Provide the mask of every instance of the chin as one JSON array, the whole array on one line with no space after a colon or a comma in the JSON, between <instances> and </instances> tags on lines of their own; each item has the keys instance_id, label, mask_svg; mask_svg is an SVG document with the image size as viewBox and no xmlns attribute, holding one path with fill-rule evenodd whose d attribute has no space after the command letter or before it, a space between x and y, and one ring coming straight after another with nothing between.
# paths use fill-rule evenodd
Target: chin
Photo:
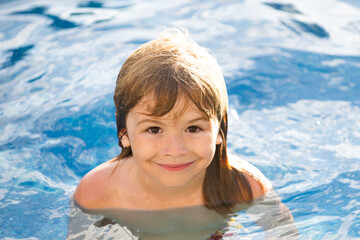
<instances>
[{"instance_id":1,"label":"chin","mask_svg":"<svg viewBox=\"0 0 360 240\"><path fill-rule=\"evenodd\" d=\"M193 185L193 184L197 182L202 185L203 179L205 175L206 174L200 174L200 173L188 175L190 174L184 172L180 173L180 172L176 174L171 173L169 174L165 174L154 176L153 175L153 179L165 187L172 187L176 188L185 187L189 184ZM161 178L158 177L161 176Z\"/></svg>"}]
</instances>

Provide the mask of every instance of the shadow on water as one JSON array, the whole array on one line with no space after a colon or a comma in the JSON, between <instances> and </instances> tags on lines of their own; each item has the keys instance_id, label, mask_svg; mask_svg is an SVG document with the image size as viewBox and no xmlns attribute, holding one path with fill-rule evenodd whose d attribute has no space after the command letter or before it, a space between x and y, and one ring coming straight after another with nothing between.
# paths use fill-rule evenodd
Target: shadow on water
<instances>
[{"instance_id":1,"label":"shadow on water","mask_svg":"<svg viewBox=\"0 0 360 240\"><path fill-rule=\"evenodd\" d=\"M329 34L324 28L317 24L313 23L306 23L298 20L294 20L293 18L292 22L297 26L304 32L312 34L320 38L329 38L330 35ZM293 30L293 28L290 28L290 30Z\"/></svg>"},{"instance_id":2,"label":"shadow on water","mask_svg":"<svg viewBox=\"0 0 360 240\"><path fill-rule=\"evenodd\" d=\"M104 6L103 2L99 1L90 1L86 2L78 4L78 7L81 8L108 8L108 7ZM133 5L126 3L124 3L119 1L119 2L116 3L120 5L110 7L109 8L114 9L126 9Z\"/></svg>"},{"instance_id":3,"label":"shadow on water","mask_svg":"<svg viewBox=\"0 0 360 240\"><path fill-rule=\"evenodd\" d=\"M87 1L89 2L81 3L77 6L79 7L84 8L103 8L103 3L102 3L99 1Z\"/></svg>"},{"instance_id":4,"label":"shadow on water","mask_svg":"<svg viewBox=\"0 0 360 240\"><path fill-rule=\"evenodd\" d=\"M46 73L45 71L44 73L43 73L38 76L31 79L27 81L27 83L31 83L36 82L36 81L41 79Z\"/></svg>"},{"instance_id":5,"label":"shadow on water","mask_svg":"<svg viewBox=\"0 0 360 240\"><path fill-rule=\"evenodd\" d=\"M287 22L281 21L282 24L290 30L298 35L300 35L304 33L308 33L317 37L322 38L329 38L330 35L329 34L324 28L317 24L313 23L307 23L297 20L292 19L291 22Z\"/></svg>"},{"instance_id":6,"label":"shadow on water","mask_svg":"<svg viewBox=\"0 0 360 240\"><path fill-rule=\"evenodd\" d=\"M292 4L286 4L271 2L264 2L264 4L277 10L293 14L303 14L298 10L297 10L295 6Z\"/></svg>"},{"instance_id":7,"label":"shadow on water","mask_svg":"<svg viewBox=\"0 0 360 240\"><path fill-rule=\"evenodd\" d=\"M6 51L9 53L10 53L10 57L8 57L7 61L2 65L0 69L8 68L9 67L14 66L17 62L21 61L24 57L28 55L28 52L35 46L33 45L27 45L29 46L25 46L14 49L10 49ZM3 82L0 78L0 83L4 83Z\"/></svg>"},{"instance_id":8,"label":"shadow on water","mask_svg":"<svg viewBox=\"0 0 360 240\"><path fill-rule=\"evenodd\" d=\"M281 21L281 23L293 32L299 35L304 32L308 33L320 38L329 38L330 34L322 27L319 25L315 23L308 23L298 20L292 19L291 22L287 23L283 21ZM284 12L292 14L303 14L298 10L297 10L295 6L291 4L285 4L277 3L265 2L264 4L274 9Z\"/></svg>"},{"instance_id":9,"label":"shadow on water","mask_svg":"<svg viewBox=\"0 0 360 240\"><path fill-rule=\"evenodd\" d=\"M79 26L79 25L73 22L59 18L58 16L49 14L46 13L47 8L45 7L40 7L35 7L28 10L16 12L11 13L15 15L32 14L37 15L44 16L52 20L52 22L49 26L57 30L74 28Z\"/></svg>"}]
</instances>

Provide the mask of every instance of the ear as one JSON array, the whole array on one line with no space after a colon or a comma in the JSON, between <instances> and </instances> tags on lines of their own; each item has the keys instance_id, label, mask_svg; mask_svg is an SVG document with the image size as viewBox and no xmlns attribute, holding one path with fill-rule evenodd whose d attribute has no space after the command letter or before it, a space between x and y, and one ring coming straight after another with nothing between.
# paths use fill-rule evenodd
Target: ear
<instances>
[{"instance_id":1,"label":"ear","mask_svg":"<svg viewBox=\"0 0 360 240\"><path fill-rule=\"evenodd\" d=\"M124 133L121 139L121 142L123 146L123 147L127 148L125 147L130 147L130 143L129 138L127 134L126 132L125 135Z\"/></svg>"},{"instance_id":2,"label":"ear","mask_svg":"<svg viewBox=\"0 0 360 240\"><path fill-rule=\"evenodd\" d=\"M216 139L216 145L218 145L222 143L222 138L220 132L219 132Z\"/></svg>"},{"instance_id":3,"label":"ear","mask_svg":"<svg viewBox=\"0 0 360 240\"><path fill-rule=\"evenodd\" d=\"M130 147L130 141L128 135L126 131L126 129L122 129L119 134L119 136L121 143L122 147L127 148L125 147Z\"/></svg>"}]
</instances>

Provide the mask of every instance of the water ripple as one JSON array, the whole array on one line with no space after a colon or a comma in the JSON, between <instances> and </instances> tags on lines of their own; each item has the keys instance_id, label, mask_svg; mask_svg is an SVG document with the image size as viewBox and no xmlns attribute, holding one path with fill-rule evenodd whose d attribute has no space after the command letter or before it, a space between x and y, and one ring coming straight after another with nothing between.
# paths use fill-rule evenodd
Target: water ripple
<instances>
[{"instance_id":1,"label":"water ripple","mask_svg":"<svg viewBox=\"0 0 360 240\"><path fill-rule=\"evenodd\" d=\"M8 58L7 62L3 63L3 64L0 68L0 70L6 68L10 67L14 65L18 62L22 60L34 46L35 45L30 45L26 46L20 47L16 49L10 49L6 52L10 53L11 56ZM5 82L2 80L0 78L0 84Z\"/></svg>"},{"instance_id":2,"label":"water ripple","mask_svg":"<svg viewBox=\"0 0 360 240\"><path fill-rule=\"evenodd\" d=\"M315 239L342 239L360 236L359 204L360 97L360 27L358 2L351 0L341 0L269 2L260 0L246 1L125 1L31 1L20 0L16 1L0 1L0 138L0 238L65 239L69 198L81 176L95 166L119 153L117 144L112 97L116 76L123 61L139 45L155 37L162 30L161 26L186 26L195 40L215 53L224 72L230 96L229 150L255 164L269 178L294 215L302 236ZM243 231L253 234L251 225Z\"/></svg>"},{"instance_id":3,"label":"water ripple","mask_svg":"<svg viewBox=\"0 0 360 240\"><path fill-rule=\"evenodd\" d=\"M298 10L296 8L293 4L285 4L270 2L264 2L264 4L269 6L277 10L278 10L293 14L293 13L297 14L301 14L302 13Z\"/></svg>"},{"instance_id":4,"label":"water ripple","mask_svg":"<svg viewBox=\"0 0 360 240\"><path fill-rule=\"evenodd\" d=\"M75 23L68 20L61 19L61 18L55 15L49 14L46 13L47 8L46 7L38 6L40 7L35 7L28 10L22 11L14 12L11 14L17 15L32 14L37 15L44 16L52 20L52 22L50 25L50 27L60 30L61 29L67 29L72 28L80 26L79 25Z\"/></svg>"}]
</instances>

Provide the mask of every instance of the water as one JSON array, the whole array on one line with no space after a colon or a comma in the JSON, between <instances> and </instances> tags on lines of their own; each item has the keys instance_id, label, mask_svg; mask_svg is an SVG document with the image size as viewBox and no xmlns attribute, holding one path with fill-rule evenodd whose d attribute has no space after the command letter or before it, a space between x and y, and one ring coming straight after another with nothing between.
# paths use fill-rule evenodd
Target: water
<instances>
[{"instance_id":1,"label":"water","mask_svg":"<svg viewBox=\"0 0 360 240\"><path fill-rule=\"evenodd\" d=\"M0 239L64 239L66 235L70 197L81 177L92 168L118 154L112 94L117 73L124 60L139 45L156 37L164 27L183 26L190 30L192 38L215 54L224 72L230 97L229 150L256 165L272 182L277 192L293 214L302 239L347 239L360 238L360 57L360 5L356 0L288 1L233 1L229 0L207 1L51 1L1 0L0 5L0 205ZM245 230L240 231L238 237L255 236L259 230L244 222Z\"/></svg>"}]
</instances>

